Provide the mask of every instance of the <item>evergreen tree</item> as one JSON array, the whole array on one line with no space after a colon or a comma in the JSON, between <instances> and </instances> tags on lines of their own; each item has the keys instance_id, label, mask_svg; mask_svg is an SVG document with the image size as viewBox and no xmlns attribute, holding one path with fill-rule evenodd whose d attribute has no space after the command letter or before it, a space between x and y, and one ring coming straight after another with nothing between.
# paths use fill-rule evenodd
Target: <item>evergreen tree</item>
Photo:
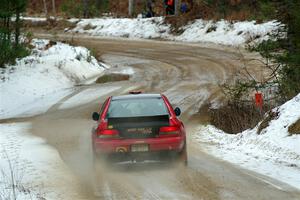
<instances>
[{"instance_id":1,"label":"evergreen tree","mask_svg":"<svg viewBox=\"0 0 300 200\"><path fill-rule=\"evenodd\" d=\"M9 62L13 62L16 58L25 53L24 48L21 47L19 43L20 39L21 22L20 17L22 12L26 11L26 6L27 0L1 0L0 15L0 50L1 48L0 55L0 67L4 67L4 63L5 64ZM15 20L12 24L12 17Z\"/></svg>"},{"instance_id":2,"label":"evergreen tree","mask_svg":"<svg viewBox=\"0 0 300 200\"><path fill-rule=\"evenodd\" d=\"M254 50L259 51L262 56L273 63L275 63L272 74L274 75L276 79L275 81L279 87L279 94L286 100L290 99L300 93L300 11L300 0L273 0L272 3L276 11L275 16L284 26L280 32L276 35L274 37L275 40L271 40L265 41L258 45Z\"/></svg>"},{"instance_id":3,"label":"evergreen tree","mask_svg":"<svg viewBox=\"0 0 300 200\"><path fill-rule=\"evenodd\" d=\"M279 43L284 53L280 55L277 59L282 65L281 72L280 70L281 77L280 81L281 91L287 98L291 98L300 92L300 0L284 0L277 2L278 12L278 17L280 21L286 25L285 32L286 30L286 38L279 40Z\"/></svg>"}]
</instances>

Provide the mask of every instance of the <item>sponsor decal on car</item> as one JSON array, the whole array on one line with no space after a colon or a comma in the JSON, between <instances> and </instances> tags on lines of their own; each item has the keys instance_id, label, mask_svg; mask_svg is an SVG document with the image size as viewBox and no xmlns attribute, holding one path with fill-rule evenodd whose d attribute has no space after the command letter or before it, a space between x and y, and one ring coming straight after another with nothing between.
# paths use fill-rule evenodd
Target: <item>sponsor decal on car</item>
<instances>
[{"instance_id":1,"label":"sponsor decal on car","mask_svg":"<svg viewBox=\"0 0 300 200\"><path fill-rule=\"evenodd\" d=\"M116 150L116 152L123 153L129 152L128 151L127 147L117 147Z\"/></svg>"}]
</instances>

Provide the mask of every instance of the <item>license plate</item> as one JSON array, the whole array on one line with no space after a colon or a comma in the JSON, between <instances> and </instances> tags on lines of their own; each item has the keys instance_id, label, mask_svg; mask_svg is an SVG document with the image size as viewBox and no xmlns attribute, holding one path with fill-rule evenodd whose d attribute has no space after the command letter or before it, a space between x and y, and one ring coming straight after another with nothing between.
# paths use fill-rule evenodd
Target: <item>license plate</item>
<instances>
[{"instance_id":1,"label":"license plate","mask_svg":"<svg viewBox=\"0 0 300 200\"><path fill-rule=\"evenodd\" d=\"M128 131L126 132L133 134L152 134L152 128L131 128L126 130Z\"/></svg>"},{"instance_id":2,"label":"license plate","mask_svg":"<svg viewBox=\"0 0 300 200\"><path fill-rule=\"evenodd\" d=\"M131 145L131 152L145 152L149 151L149 145L147 144L133 144L135 145Z\"/></svg>"}]
</instances>

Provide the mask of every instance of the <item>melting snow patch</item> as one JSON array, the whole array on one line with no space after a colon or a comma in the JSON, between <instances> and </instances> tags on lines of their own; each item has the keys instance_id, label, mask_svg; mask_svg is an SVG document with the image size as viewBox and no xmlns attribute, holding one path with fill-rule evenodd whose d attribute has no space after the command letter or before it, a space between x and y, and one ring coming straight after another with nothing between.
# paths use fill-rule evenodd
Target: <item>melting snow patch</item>
<instances>
[{"instance_id":1,"label":"melting snow patch","mask_svg":"<svg viewBox=\"0 0 300 200\"><path fill-rule=\"evenodd\" d=\"M75 181L73 177L72 178L63 162L60 158L58 152L44 143L46 142L40 138L28 135L31 127L31 123L13 123L11 124L0 124L0 199L13 199L22 200L31 199L35 200L46 199L62 199L69 198L64 194L71 193L72 198L76 198L76 191L69 187L69 183Z\"/></svg>"}]
</instances>

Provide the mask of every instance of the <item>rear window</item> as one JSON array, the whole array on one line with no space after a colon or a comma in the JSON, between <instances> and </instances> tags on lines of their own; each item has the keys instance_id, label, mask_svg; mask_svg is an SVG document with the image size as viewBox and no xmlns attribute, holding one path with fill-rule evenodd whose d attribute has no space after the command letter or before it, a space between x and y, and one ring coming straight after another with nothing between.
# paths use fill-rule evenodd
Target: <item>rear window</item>
<instances>
[{"instance_id":1,"label":"rear window","mask_svg":"<svg viewBox=\"0 0 300 200\"><path fill-rule=\"evenodd\" d=\"M148 116L165 115L169 115L168 111L164 102L162 98L140 98L138 99L124 99L112 100L110 104L109 109L107 114L107 118L110 117L129 117Z\"/></svg>"}]
</instances>

